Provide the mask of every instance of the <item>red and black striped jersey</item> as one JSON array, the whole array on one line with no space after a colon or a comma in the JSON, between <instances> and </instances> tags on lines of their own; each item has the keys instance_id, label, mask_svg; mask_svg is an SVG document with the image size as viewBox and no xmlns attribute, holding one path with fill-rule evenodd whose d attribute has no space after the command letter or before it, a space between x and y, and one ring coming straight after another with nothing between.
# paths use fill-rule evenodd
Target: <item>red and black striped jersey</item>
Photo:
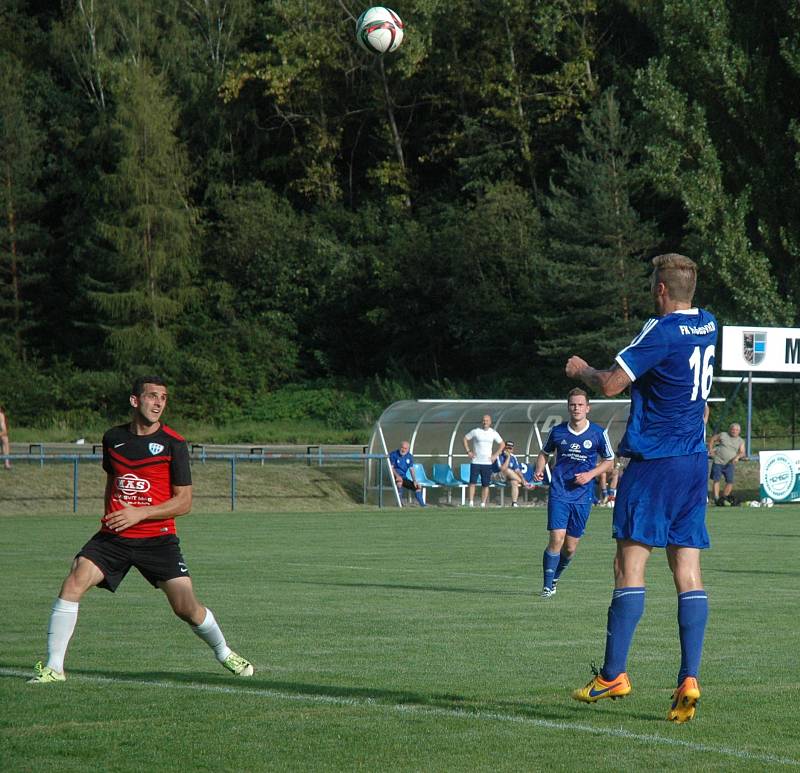
<instances>
[{"instance_id":1,"label":"red and black striped jersey","mask_svg":"<svg viewBox=\"0 0 800 773\"><path fill-rule=\"evenodd\" d=\"M172 487L192 485L188 448L185 439L163 423L156 432L148 435L136 435L130 431L129 424L109 428L103 438L103 468L113 478L110 495L105 504L105 514L131 506L137 507L162 504L173 496ZM163 519L143 521L119 533L122 537L135 538L159 536L176 533L174 518L168 517ZM103 525L102 531L111 531Z\"/></svg>"}]
</instances>

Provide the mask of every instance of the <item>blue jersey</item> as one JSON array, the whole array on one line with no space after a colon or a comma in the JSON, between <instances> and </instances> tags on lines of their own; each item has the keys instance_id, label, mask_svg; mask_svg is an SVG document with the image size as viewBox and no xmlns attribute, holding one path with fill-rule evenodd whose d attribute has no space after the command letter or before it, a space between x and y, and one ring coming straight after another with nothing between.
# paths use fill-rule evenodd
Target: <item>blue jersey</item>
<instances>
[{"instance_id":1,"label":"blue jersey","mask_svg":"<svg viewBox=\"0 0 800 773\"><path fill-rule=\"evenodd\" d=\"M593 481L583 485L575 483L574 478L579 473L592 470L598 463L598 455L604 459L612 459L614 455L608 435L604 428L592 422L588 422L586 427L580 432L571 429L568 422L564 422L552 428L542 450L547 453L556 452L556 461L552 471L550 493L550 497L574 504L591 503Z\"/></svg>"},{"instance_id":2,"label":"blue jersey","mask_svg":"<svg viewBox=\"0 0 800 773\"><path fill-rule=\"evenodd\" d=\"M619 455L639 459L655 459L705 452L703 413L711 388L717 336L717 324L713 315L701 308L674 312L659 318L649 318L636 338L616 356L616 362L632 380L630 413L625 432L618 449Z\"/></svg>"},{"instance_id":3,"label":"blue jersey","mask_svg":"<svg viewBox=\"0 0 800 773\"><path fill-rule=\"evenodd\" d=\"M506 462L507 454L505 453L500 454L496 461L493 463L492 468L494 472L500 472L502 466ZM514 471L515 470L521 470L522 465L513 453L511 456L507 469Z\"/></svg>"},{"instance_id":4,"label":"blue jersey","mask_svg":"<svg viewBox=\"0 0 800 773\"><path fill-rule=\"evenodd\" d=\"M404 455L403 456L398 449L393 451L389 455L390 464L395 472L405 479L407 475L407 471L413 466L414 462L413 456L410 452Z\"/></svg>"}]
</instances>

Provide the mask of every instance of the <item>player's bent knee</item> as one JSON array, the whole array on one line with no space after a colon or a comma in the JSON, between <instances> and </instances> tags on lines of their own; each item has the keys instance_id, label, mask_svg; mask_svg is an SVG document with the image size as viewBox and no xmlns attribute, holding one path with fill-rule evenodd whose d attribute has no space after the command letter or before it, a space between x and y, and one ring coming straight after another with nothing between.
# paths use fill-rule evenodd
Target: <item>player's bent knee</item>
<instances>
[{"instance_id":1,"label":"player's bent knee","mask_svg":"<svg viewBox=\"0 0 800 773\"><path fill-rule=\"evenodd\" d=\"M170 604L174 614L182 620L192 625L200 625L205 617L205 608L195 599L180 599L176 600L170 599Z\"/></svg>"},{"instance_id":2,"label":"player's bent knee","mask_svg":"<svg viewBox=\"0 0 800 773\"><path fill-rule=\"evenodd\" d=\"M99 584L104 578L102 571L92 561L80 555L74 561L71 569L64 581L59 594L60 598L69 601L79 601L89 589Z\"/></svg>"}]
</instances>

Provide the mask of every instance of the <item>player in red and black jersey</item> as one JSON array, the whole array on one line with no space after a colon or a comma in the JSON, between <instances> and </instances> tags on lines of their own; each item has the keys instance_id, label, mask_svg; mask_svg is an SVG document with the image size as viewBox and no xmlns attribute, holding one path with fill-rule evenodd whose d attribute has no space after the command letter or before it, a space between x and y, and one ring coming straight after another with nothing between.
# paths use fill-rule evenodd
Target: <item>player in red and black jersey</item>
<instances>
[{"instance_id":1,"label":"player in red and black jersey","mask_svg":"<svg viewBox=\"0 0 800 773\"><path fill-rule=\"evenodd\" d=\"M181 553L174 518L189 513L192 501L191 471L186 440L160 421L168 399L165 382L154 375L136 379L131 391L130 402L133 412L131 423L109 429L103 437L103 466L107 474L105 510L100 529L79 552L52 608L48 633L48 659L46 665L36 663L36 675L30 683L64 682L64 658L76 624L80 599L91 587L98 586L114 592L131 567L135 567L153 586L163 590L175 614L190 625L193 631L211 647L220 663L237 676L252 676L253 666L230 649L212 613L196 599L187 566Z\"/></svg>"}]
</instances>

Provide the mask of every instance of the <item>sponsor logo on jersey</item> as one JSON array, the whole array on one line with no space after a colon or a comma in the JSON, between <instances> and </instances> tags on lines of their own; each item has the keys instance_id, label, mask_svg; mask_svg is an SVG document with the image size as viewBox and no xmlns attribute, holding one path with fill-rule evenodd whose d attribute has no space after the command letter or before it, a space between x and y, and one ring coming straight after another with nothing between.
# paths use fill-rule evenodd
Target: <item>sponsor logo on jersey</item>
<instances>
[{"instance_id":1,"label":"sponsor logo on jersey","mask_svg":"<svg viewBox=\"0 0 800 773\"><path fill-rule=\"evenodd\" d=\"M125 494L132 494L145 493L150 490L151 485L148 480L140 478L132 473L129 473L116 478L116 487Z\"/></svg>"},{"instance_id":2,"label":"sponsor logo on jersey","mask_svg":"<svg viewBox=\"0 0 800 773\"><path fill-rule=\"evenodd\" d=\"M148 447L151 454L154 455L160 454L164 449L165 447L161 444L153 442L154 443L150 443Z\"/></svg>"}]
</instances>

